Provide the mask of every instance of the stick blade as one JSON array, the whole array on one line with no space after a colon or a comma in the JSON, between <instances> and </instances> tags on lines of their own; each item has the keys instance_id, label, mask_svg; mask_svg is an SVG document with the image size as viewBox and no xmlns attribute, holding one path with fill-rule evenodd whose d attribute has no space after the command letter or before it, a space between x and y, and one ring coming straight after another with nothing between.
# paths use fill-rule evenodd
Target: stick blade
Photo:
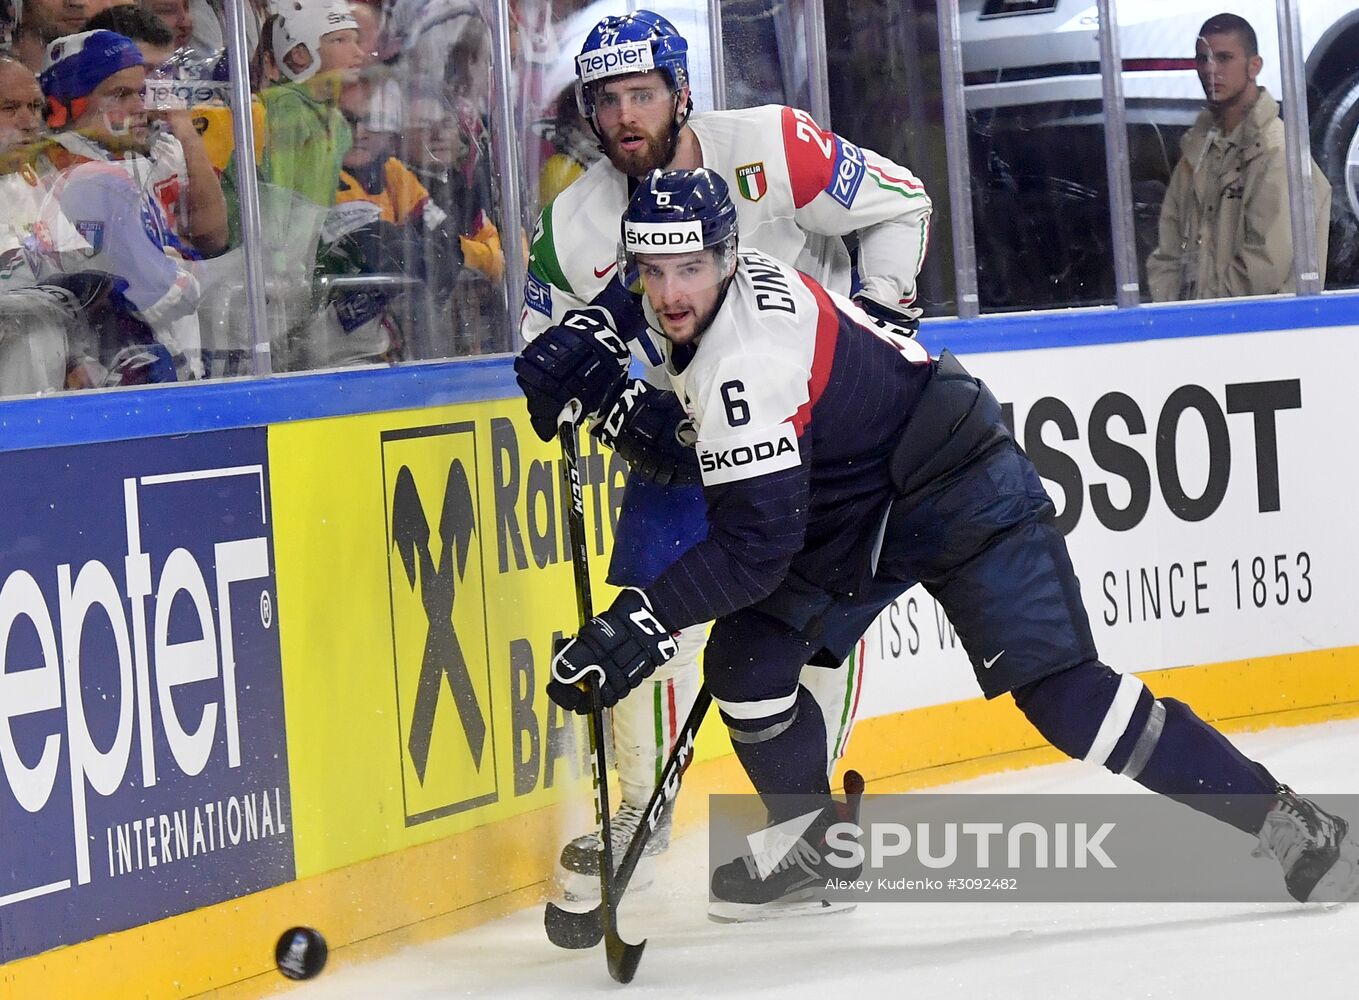
<instances>
[{"instance_id":1,"label":"stick blade","mask_svg":"<svg viewBox=\"0 0 1359 1000\"><path fill-rule=\"evenodd\" d=\"M606 948L609 972L612 978L621 984L630 983L633 979L647 943L646 939L636 944L625 943L621 938L614 936L607 943Z\"/></svg>"},{"instance_id":2,"label":"stick blade","mask_svg":"<svg viewBox=\"0 0 1359 1000\"><path fill-rule=\"evenodd\" d=\"M544 914L544 925L548 939L555 946L566 949L588 949L598 944L604 935L599 905L587 911L569 911L551 902L547 902Z\"/></svg>"}]
</instances>

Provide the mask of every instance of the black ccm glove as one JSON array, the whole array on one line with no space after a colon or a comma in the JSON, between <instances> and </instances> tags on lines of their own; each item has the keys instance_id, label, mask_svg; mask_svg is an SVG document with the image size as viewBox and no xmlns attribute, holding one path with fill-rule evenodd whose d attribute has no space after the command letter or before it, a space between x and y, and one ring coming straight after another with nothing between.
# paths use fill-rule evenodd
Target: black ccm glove
<instances>
[{"instance_id":1,"label":"black ccm glove","mask_svg":"<svg viewBox=\"0 0 1359 1000\"><path fill-rule=\"evenodd\" d=\"M591 433L623 457L632 472L662 485L699 483L701 476L694 444L697 434L676 393L656 388L640 380L629 380L616 401Z\"/></svg>"},{"instance_id":2,"label":"black ccm glove","mask_svg":"<svg viewBox=\"0 0 1359 1000\"><path fill-rule=\"evenodd\" d=\"M556 435L559 414L572 399L580 401L584 416L594 415L612 405L623 386L630 357L628 348L610 325L601 310L568 310L560 325L549 328L524 348L514 362L516 380L526 396L532 427L541 440L549 441Z\"/></svg>"},{"instance_id":3,"label":"black ccm glove","mask_svg":"<svg viewBox=\"0 0 1359 1000\"><path fill-rule=\"evenodd\" d=\"M634 588L624 588L610 608L586 622L578 634L563 645L552 660L552 678L547 685L548 696L565 710L587 715L592 707L586 690L577 685L593 674L599 684L603 706L611 707L677 653L677 644L668 630L656 619L643 592Z\"/></svg>"}]
</instances>

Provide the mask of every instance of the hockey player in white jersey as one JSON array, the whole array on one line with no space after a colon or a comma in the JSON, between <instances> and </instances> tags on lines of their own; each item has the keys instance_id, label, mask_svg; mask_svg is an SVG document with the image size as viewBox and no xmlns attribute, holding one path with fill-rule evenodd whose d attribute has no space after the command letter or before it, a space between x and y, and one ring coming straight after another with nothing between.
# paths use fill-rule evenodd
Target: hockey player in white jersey
<instances>
[{"instance_id":1,"label":"hockey player in white jersey","mask_svg":"<svg viewBox=\"0 0 1359 1000\"><path fill-rule=\"evenodd\" d=\"M645 586L706 533L700 489L695 484L692 449L648 440L647 426L674 404L669 393L622 392L611 371L594 366L588 337L562 319L593 301L610 306L612 324L627 339L639 327L634 300L619 281L616 257L618 222L637 179L655 167L706 167L722 175L733 190L743 243L806 270L893 327L912 327L919 316L915 284L928 244L931 204L922 184L909 170L819 127L805 111L777 105L692 115L686 42L666 19L647 10L602 20L588 35L576 63L580 108L607 154L542 211L533 241L520 330L529 345L515 364L537 434L548 441L555 433L557 415L568 399L579 398L588 414L600 416L602 440L619 449L631 466L608 580L618 585ZM653 680L649 697L637 697L614 711L614 742L624 801L612 825L620 857L698 688L697 658L707 626L698 625L678 635L680 654ZM809 668L809 682L825 712L831 765L848 739L860 675L853 661L844 669ZM597 840L591 834L570 843L562 854L563 880L570 895L573 873L592 877L597 871ZM858 240L858 283L854 283L843 237L853 234ZM668 844L668 814L664 831L650 842L655 851ZM643 362L658 363L655 351L638 350ZM628 437L643 439L642 449L630 448ZM609 428L627 427L623 442Z\"/></svg>"},{"instance_id":2,"label":"hockey player in white jersey","mask_svg":"<svg viewBox=\"0 0 1359 1000\"><path fill-rule=\"evenodd\" d=\"M826 881L858 876L828 849L827 830L845 814L830 798L821 716L801 679L807 651L838 641L824 625L840 611L866 624L917 578L953 621L985 697L1009 696L1043 737L1069 755L1090 761L1239 829L1280 865L1288 893L1300 901L1327 902L1359 898L1359 836L1348 822L1289 790L1177 699L1157 698L1138 677L1118 673L1100 661L1067 548L1038 472L1015 443L995 396L946 352L934 360L916 341L879 329L856 305L766 254L739 250L733 208L721 177L703 169L652 173L637 187L623 223L624 248L640 269L649 326L663 335L664 370L694 428L710 531L646 588L627 588L555 655L547 693L565 709L588 710L580 682L592 676L605 703L620 703L674 652L668 631L715 618L704 660L705 680L730 734L738 757L776 824L807 812L806 795L823 803L797 845L778 844L775 857L735 859L712 872L710 915L723 921L830 912Z\"/></svg>"}]
</instances>

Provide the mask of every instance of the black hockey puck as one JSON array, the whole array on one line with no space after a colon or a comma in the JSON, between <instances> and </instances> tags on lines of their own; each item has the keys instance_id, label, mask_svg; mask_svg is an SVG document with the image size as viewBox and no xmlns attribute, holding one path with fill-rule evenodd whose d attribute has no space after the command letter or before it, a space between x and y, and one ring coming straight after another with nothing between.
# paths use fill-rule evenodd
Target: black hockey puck
<instances>
[{"instance_id":1,"label":"black hockey puck","mask_svg":"<svg viewBox=\"0 0 1359 1000\"><path fill-rule=\"evenodd\" d=\"M328 955L328 947L322 935L313 928L298 926L285 931L278 940L275 953L277 967L285 977L296 980L312 979L324 969Z\"/></svg>"}]
</instances>

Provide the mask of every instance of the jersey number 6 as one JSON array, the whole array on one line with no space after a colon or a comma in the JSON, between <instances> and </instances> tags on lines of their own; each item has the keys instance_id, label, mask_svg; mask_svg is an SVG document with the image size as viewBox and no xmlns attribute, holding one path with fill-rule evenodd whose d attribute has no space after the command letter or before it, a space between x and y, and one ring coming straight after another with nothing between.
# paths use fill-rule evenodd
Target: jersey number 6
<instances>
[{"instance_id":1,"label":"jersey number 6","mask_svg":"<svg viewBox=\"0 0 1359 1000\"><path fill-rule=\"evenodd\" d=\"M737 394L744 391L744 384L738 380L732 380L722 384L719 390L724 404L728 424L732 427L740 427L750 422L750 415L748 403Z\"/></svg>"}]
</instances>

